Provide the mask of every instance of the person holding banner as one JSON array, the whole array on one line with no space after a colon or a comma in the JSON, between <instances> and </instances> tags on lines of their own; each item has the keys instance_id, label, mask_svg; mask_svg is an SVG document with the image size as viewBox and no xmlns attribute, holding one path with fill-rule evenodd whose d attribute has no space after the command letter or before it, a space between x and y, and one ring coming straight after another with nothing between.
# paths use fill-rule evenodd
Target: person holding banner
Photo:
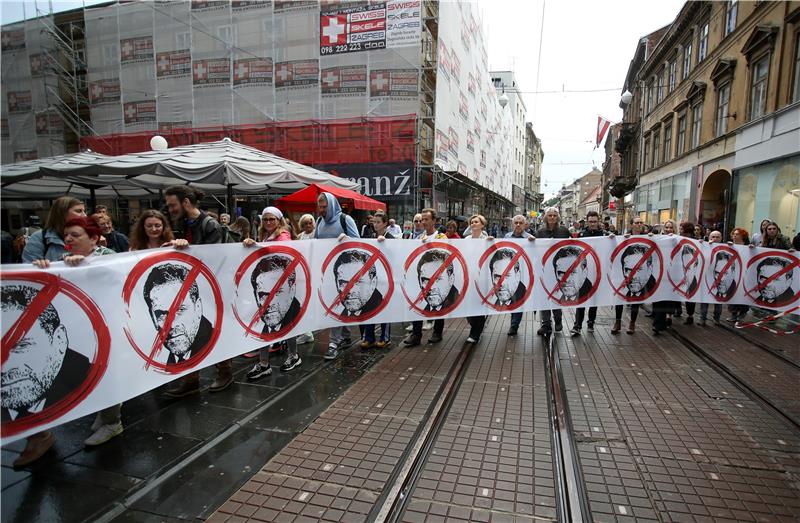
<instances>
[{"instance_id":1,"label":"person holding banner","mask_svg":"<svg viewBox=\"0 0 800 523\"><path fill-rule=\"evenodd\" d=\"M391 324L387 323L383 323L379 325L381 330L380 338L376 341L375 337L376 325L374 324L365 325L363 335L364 340L360 344L361 349L369 349L373 347L381 348L385 348L391 343L390 336L390 330ZM372 226L378 242L382 242L387 239L394 239L395 237L388 229L389 220L384 212L380 210L372 216Z\"/></svg>"},{"instance_id":2,"label":"person holding banner","mask_svg":"<svg viewBox=\"0 0 800 523\"><path fill-rule=\"evenodd\" d=\"M165 244L171 242L174 238L173 232L167 219L159 210L149 209L141 213L141 214L135 223L129 239L129 251L135 251L161 247Z\"/></svg>"},{"instance_id":3,"label":"person holding banner","mask_svg":"<svg viewBox=\"0 0 800 523\"><path fill-rule=\"evenodd\" d=\"M699 261L695 260L694 264L687 268L687 273L686 277L688 285L686 290L688 294L692 294L699 284L697 270L699 266ZM686 325L693 325L694 321L694 316L696 308L696 303L691 301L684 302L687 316L683 323ZM680 227L680 236L688 238L695 238L695 227L693 223L689 222L683 222ZM682 260L691 259L692 255L685 247L680 256ZM681 305L678 301L676 309L680 314L681 309Z\"/></svg>"},{"instance_id":4,"label":"person holding banner","mask_svg":"<svg viewBox=\"0 0 800 523\"><path fill-rule=\"evenodd\" d=\"M598 212L594 211L587 212L586 221L587 226L578 233L579 238L591 237L608 236L600 225L600 220ZM575 317L575 322L570 332L573 337L580 335L584 318L586 311L586 307L577 307ZM587 326L587 332L594 333L594 325L597 313L597 306L589 308Z\"/></svg>"},{"instance_id":5,"label":"person holding banner","mask_svg":"<svg viewBox=\"0 0 800 523\"><path fill-rule=\"evenodd\" d=\"M760 247L784 250L792 250L791 240L782 234L780 229L777 223L770 221L765 228L765 231L761 239Z\"/></svg>"},{"instance_id":6,"label":"person holding banner","mask_svg":"<svg viewBox=\"0 0 800 523\"><path fill-rule=\"evenodd\" d=\"M512 220L512 230L505 235L505 239L514 238L520 239L525 238L531 241L535 240L535 236L526 231L527 221L524 215L515 215ZM511 314L511 322L509 330L507 333L508 336L516 336L523 316L523 312L515 312Z\"/></svg>"},{"instance_id":7,"label":"person holding banner","mask_svg":"<svg viewBox=\"0 0 800 523\"><path fill-rule=\"evenodd\" d=\"M262 319L264 323L263 332L279 331L299 313L300 305L294 294L295 282L291 276L276 293L272 304L263 312ZM280 256L270 256L264 258L257 264L251 277L254 293L258 307L262 307L275 283L280 279L290 259ZM286 222L282 212L274 206L263 208L259 233L259 242L289 241L294 239L291 228ZM269 360L270 345L259 348L259 360L246 375L248 380L254 381L271 374L272 370ZM297 336L283 341L287 350L287 358L280 368L282 372L287 372L301 365L302 361L297 351ZM257 245L253 239L248 238L243 241L245 248Z\"/></svg>"},{"instance_id":8,"label":"person holding banner","mask_svg":"<svg viewBox=\"0 0 800 523\"><path fill-rule=\"evenodd\" d=\"M490 236L485 232L486 218L479 214L471 215L469 222L471 230L471 235L467 238L472 239L479 239L494 240L494 237ZM470 326L470 331L466 342L475 344L479 341L485 326L486 319L486 315L468 317L467 320Z\"/></svg>"},{"instance_id":9,"label":"person holding banner","mask_svg":"<svg viewBox=\"0 0 800 523\"><path fill-rule=\"evenodd\" d=\"M204 196L204 192L188 186L179 185L169 187L164 191L166 204L171 218L176 226L174 230L176 238L169 242L175 249L183 249L191 245L199 245L218 244L222 242L222 235L219 223L213 218L199 209L198 205ZM167 396L175 398L182 397L199 392L200 388L200 374L198 370L183 376L178 385L166 391ZM209 388L209 392L219 392L229 387L233 382L232 361L230 359L216 363L217 375Z\"/></svg>"},{"instance_id":10,"label":"person holding banner","mask_svg":"<svg viewBox=\"0 0 800 523\"><path fill-rule=\"evenodd\" d=\"M632 235L645 235L644 222L642 218L638 216L632 219L630 231L624 235L626 239ZM630 303L630 321L628 329L626 331L627 334L634 334L635 330L635 326L640 306L638 303ZM619 333L621 329L621 323L625 305L620 304L615 306L615 321L610 332L613 334ZM645 287L649 284L645 282ZM632 292L630 288L629 286L629 292Z\"/></svg>"},{"instance_id":11,"label":"person holding banner","mask_svg":"<svg viewBox=\"0 0 800 523\"><path fill-rule=\"evenodd\" d=\"M32 336L25 337L11 349L13 354L3 367L2 378L3 395L2 399L3 421L8 421L42 411L59 401L82 383L89 372L91 364L85 356L69 347L69 334L59 318L57 311L50 305L40 316L38 321L48 335L39 337L34 341ZM98 245L102 231L93 217L80 216L67 220L63 229L64 246L66 251L63 256L64 263L71 266L77 266L88 262L95 256L114 254L112 250ZM83 442L88 446L100 445L123 432L120 414L121 404L100 411L92 426L93 434ZM55 443L55 436L49 431L44 431L28 437L24 451L13 463L14 467L23 467L41 458ZM24 347L28 347L47 359L47 365L38 365L25 358L26 351ZM42 258L31 261L34 266L44 269L49 268L52 260ZM3 312L16 300L3 298ZM20 304L20 309L27 307L34 296L31 291L30 300ZM33 384L25 388L26 383Z\"/></svg>"},{"instance_id":12,"label":"person holding banner","mask_svg":"<svg viewBox=\"0 0 800 523\"><path fill-rule=\"evenodd\" d=\"M708 303L705 302L700 304L700 313L699 326L705 326L706 324L709 307ZM722 310L722 305L718 303L713 305L713 321L715 325L720 325L721 314ZM709 244L720 243L722 242L722 236L721 232L716 230L709 233L708 238ZM716 274L716 265L725 263L729 259L725 258L719 258L712 260L710 269ZM727 295L729 291L722 291L719 295ZM732 276L730 279L729 287L732 287Z\"/></svg>"},{"instance_id":13,"label":"person holding banner","mask_svg":"<svg viewBox=\"0 0 800 523\"><path fill-rule=\"evenodd\" d=\"M570 238L570 233L567 228L559 224L560 216L558 209L554 207L549 207L545 210L544 219L544 224L535 234L535 238ZM551 316L555 318L555 331L559 332L563 329L562 320L562 310L560 309L549 310L551 309L543 310L541 314L541 326L537 333L539 335L550 335L552 332Z\"/></svg>"},{"instance_id":14,"label":"person holding banner","mask_svg":"<svg viewBox=\"0 0 800 523\"><path fill-rule=\"evenodd\" d=\"M297 236L298 240L314 239L315 225L314 217L310 214L305 214L300 217L298 224L301 232ZM313 331L299 335L296 339L296 344L301 345L311 343L315 340Z\"/></svg>"},{"instance_id":15,"label":"person holding banner","mask_svg":"<svg viewBox=\"0 0 800 523\"><path fill-rule=\"evenodd\" d=\"M340 242L347 238L359 238L358 230L352 217L343 213L340 204L332 194L323 192L317 197L317 221L315 231L316 239L336 238ZM346 325L329 329L329 342L327 351L324 356L324 360L334 360L342 348L350 344L350 331Z\"/></svg>"},{"instance_id":16,"label":"person holding banner","mask_svg":"<svg viewBox=\"0 0 800 523\"><path fill-rule=\"evenodd\" d=\"M435 209L429 208L425 208L415 217L415 221L419 215L422 228L422 232L417 237L422 241L447 239L446 235L438 232L436 229L436 221L437 217ZM423 324L422 320L412 321L412 333L404 340L403 345L406 347L412 347L420 345L422 336ZM433 321L433 332L429 340L430 345L440 342L443 338L444 319L440 318ZM433 266L438 260L431 259L430 261L420 265L428 265ZM449 293L443 296L444 301L448 300ZM447 270L448 274L452 274L452 270ZM450 285L450 292L455 288ZM443 303L439 303L438 307L443 306ZM429 302L428 307L432 307Z\"/></svg>"},{"instance_id":17,"label":"person holding banner","mask_svg":"<svg viewBox=\"0 0 800 523\"><path fill-rule=\"evenodd\" d=\"M64 230L64 225L69 219L82 217L86 216L85 206L81 201L73 197L65 196L56 199L52 204L45 223L45 227L35 232L28 238L22 253L22 263L32 263L36 260L42 260L57 261L61 260L66 252L63 234Z\"/></svg>"},{"instance_id":18,"label":"person holding banner","mask_svg":"<svg viewBox=\"0 0 800 523\"><path fill-rule=\"evenodd\" d=\"M749 234L747 230L743 228L734 228L731 234L731 241L727 243L730 245L751 245L749 238ZM735 322L743 320L750 308L746 305L737 304L733 304L728 306L728 309L731 314L727 321Z\"/></svg>"}]
</instances>

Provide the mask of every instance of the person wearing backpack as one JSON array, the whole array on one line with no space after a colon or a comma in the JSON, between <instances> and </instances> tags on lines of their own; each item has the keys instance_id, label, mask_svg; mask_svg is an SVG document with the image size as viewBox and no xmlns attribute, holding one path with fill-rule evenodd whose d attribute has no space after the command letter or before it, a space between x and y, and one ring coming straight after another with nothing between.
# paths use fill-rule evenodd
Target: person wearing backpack
<instances>
[{"instance_id":1,"label":"person wearing backpack","mask_svg":"<svg viewBox=\"0 0 800 523\"><path fill-rule=\"evenodd\" d=\"M86 216L85 206L80 200L69 196L62 196L53 201L45 223L45 228L35 232L27 239L22 254L22 263L31 263L35 260L45 259L49 261L60 261L67 252L64 241L63 234L64 225L68 220Z\"/></svg>"},{"instance_id":2,"label":"person wearing backpack","mask_svg":"<svg viewBox=\"0 0 800 523\"><path fill-rule=\"evenodd\" d=\"M332 194L323 192L317 197L317 211L318 217L315 229L315 235L316 239L335 238L341 241L347 238L359 238L358 230L355 222L352 217L343 213L340 204ZM329 345L323 359L330 360L335 359L342 348L350 343L350 333L347 325L334 327L329 330Z\"/></svg>"},{"instance_id":3,"label":"person wearing backpack","mask_svg":"<svg viewBox=\"0 0 800 523\"><path fill-rule=\"evenodd\" d=\"M188 186L183 185L168 187L164 192L167 209L174 223L173 231L176 238L169 243L177 249L182 249L192 245L222 244L221 227L217 221L198 208L198 203L204 197L204 192ZM177 386L167 391L165 395L176 398L185 396L199 392L200 387L198 370L184 376ZM209 392L219 392L229 387L233 382L232 364L230 359L216 363L217 377L209 388Z\"/></svg>"}]
</instances>

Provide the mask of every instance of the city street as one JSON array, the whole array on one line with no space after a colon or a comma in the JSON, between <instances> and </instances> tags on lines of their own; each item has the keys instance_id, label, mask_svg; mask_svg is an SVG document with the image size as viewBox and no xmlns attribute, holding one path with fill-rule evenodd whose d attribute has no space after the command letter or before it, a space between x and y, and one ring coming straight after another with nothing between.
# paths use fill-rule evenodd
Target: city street
<instances>
[{"instance_id":1,"label":"city street","mask_svg":"<svg viewBox=\"0 0 800 523\"><path fill-rule=\"evenodd\" d=\"M800 350L789 336L734 331L730 326L679 326L655 339L649 333L649 319L640 318L636 334L610 334L611 319L601 311L593 333L571 338L566 331L553 336L557 365L550 366L532 314L528 314L516 339L506 335L508 316L492 316L482 339L456 370L464 350L464 320L448 321L443 343L363 353L355 347L334 363L323 363L319 356L322 345L304 350L302 371L285 376L278 374L256 384L247 384L242 375L252 360L237 359L237 383L226 392L169 401L157 390L126 403L123 409L124 435L91 452L80 447L92 419L81 419L57 429L58 444L48 456L34 467L16 472L8 466L20 449L19 443L3 450L3 521L297 521L364 521L374 518L403 477L410 494L393 506L402 521L437 521L446 515L456 521L557 520L560 500L575 491L594 521L673 521L708 518L736 521L794 521L800 516L797 486L800 407L796 390ZM561 387L567 407L566 432L559 433L553 422L553 387ZM419 442L425 440L416 470L403 470ZM574 469L553 462L560 452L574 452ZM438 413L435 403L444 393L449 400ZM439 423L426 429L430 416L439 417ZM449 378L458 371L460 379L450 385Z\"/></svg>"}]
</instances>

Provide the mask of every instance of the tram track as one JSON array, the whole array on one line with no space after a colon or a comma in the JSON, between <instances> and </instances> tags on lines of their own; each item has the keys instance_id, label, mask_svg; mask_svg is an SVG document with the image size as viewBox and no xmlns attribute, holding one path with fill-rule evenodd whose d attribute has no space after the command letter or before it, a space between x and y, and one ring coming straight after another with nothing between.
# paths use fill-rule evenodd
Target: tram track
<instances>
[{"instance_id":1,"label":"tram track","mask_svg":"<svg viewBox=\"0 0 800 523\"><path fill-rule=\"evenodd\" d=\"M770 399L768 395L753 386L743 377L736 372L732 368L711 352L692 340L677 329L671 329L667 331L688 350L694 354L747 396L788 425L795 431L800 432L800 417L788 411ZM780 360L796 369L796 364L781 357ZM767 352L778 358L771 350ZM760 345L754 344L756 346L763 349ZM743 337L748 342L752 341Z\"/></svg>"}]
</instances>

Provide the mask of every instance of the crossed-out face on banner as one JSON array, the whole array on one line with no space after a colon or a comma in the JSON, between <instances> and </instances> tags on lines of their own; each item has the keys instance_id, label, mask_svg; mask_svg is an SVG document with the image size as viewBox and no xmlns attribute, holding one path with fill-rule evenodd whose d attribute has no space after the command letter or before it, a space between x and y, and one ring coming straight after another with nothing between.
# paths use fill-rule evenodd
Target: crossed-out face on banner
<instances>
[{"instance_id":1,"label":"crossed-out face on banner","mask_svg":"<svg viewBox=\"0 0 800 523\"><path fill-rule=\"evenodd\" d=\"M615 295L628 302L638 302L645 301L656 292L662 279L664 265L661 253L655 242L647 238L637 237L631 237L620 243L612 252L607 275Z\"/></svg>"},{"instance_id":2,"label":"crossed-out face on banner","mask_svg":"<svg viewBox=\"0 0 800 523\"><path fill-rule=\"evenodd\" d=\"M248 256L240 266L235 275L236 296L232 306L235 317L249 335L266 341L270 341L286 335L300 322L307 309L311 294L310 271L306 260L298 251L287 246L268 246L259 249Z\"/></svg>"},{"instance_id":3,"label":"crossed-out face on banner","mask_svg":"<svg viewBox=\"0 0 800 523\"><path fill-rule=\"evenodd\" d=\"M730 301L735 295L741 284L742 274L742 260L736 249L727 245L719 245L711 249L705 277L706 287L712 299L718 302L723 303Z\"/></svg>"},{"instance_id":4,"label":"crossed-out face on banner","mask_svg":"<svg viewBox=\"0 0 800 523\"><path fill-rule=\"evenodd\" d=\"M415 249L407 258L404 267L403 293L412 310L423 317L442 317L455 310L464 298L468 287L468 271L463 255L454 245L442 242L429 242Z\"/></svg>"},{"instance_id":5,"label":"crossed-out face on banner","mask_svg":"<svg viewBox=\"0 0 800 523\"><path fill-rule=\"evenodd\" d=\"M184 253L171 251L153 254L139 261L127 278L123 291L123 298L127 307L128 324L123 328L131 346L142 359L145 368L172 374L193 368L203 361L213 348L220 334L222 323L223 306L219 285L211 271L199 259Z\"/></svg>"},{"instance_id":6,"label":"crossed-out face on banner","mask_svg":"<svg viewBox=\"0 0 800 523\"><path fill-rule=\"evenodd\" d=\"M797 305L800 300L800 258L790 253L773 251L760 253L750 258L744 278L744 284L746 295L757 305L769 308L793 305Z\"/></svg>"},{"instance_id":7,"label":"crossed-out face on banner","mask_svg":"<svg viewBox=\"0 0 800 523\"><path fill-rule=\"evenodd\" d=\"M670 254L671 260L668 272L668 278L672 284L674 291L687 299L693 298L700 288L700 280L704 271L705 265L705 260L702 254L699 244L687 239L681 239L672 250Z\"/></svg>"},{"instance_id":8,"label":"crossed-out face on banner","mask_svg":"<svg viewBox=\"0 0 800 523\"><path fill-rule=\"evenodd\" d=\"M549 300L561 306L578 306L590 299L598 289L602 271L598 255L588 243L583 241L570 239L557 242L546 251L542 258L542 274L541 281Z\"/></svg>"},{"instance_id":9,"label":"crossed-out face on banner","mask_svg":"<svg viewBox=\"0 0 800 523\"><path fill-rule=\"evenodd\" d=\"M100 311L93 301L75 285L52 274L29 272L3 278L0 296L3 317L2 362L0 381L2 388L2 426L4 435L12 435L60 417L85 399L101 379L107 367L110 351L110 334Z\"/></svg>"},{"instance_id":10,"label":"crossed-out face on banner","mask_svg":"<svg viewBox=\"0 0 800 523\"><path fill-rule=\"evenodd\" d=\"M480 269L475 283L482 302L495 310L502 311L512 311L522 306L531 294L534 286L534 275L532 265L528 256L516 242L500 242L494 244L482 255L479 261Z\"/></svg>"},{"instance_id":11,"label":"crossed-out face on banner","mask_svg":"<svg viewBox=\"0 0 800 523\"><path fill-rule=\"evenodd\" d=\"M318 294L326 315L346 323L360 323L376 315L388 305L394 289L394 285L389 262L376 246L361 242L347 242L334 248L323 263L321 284Z\"/></svg>"}]
</instances>

